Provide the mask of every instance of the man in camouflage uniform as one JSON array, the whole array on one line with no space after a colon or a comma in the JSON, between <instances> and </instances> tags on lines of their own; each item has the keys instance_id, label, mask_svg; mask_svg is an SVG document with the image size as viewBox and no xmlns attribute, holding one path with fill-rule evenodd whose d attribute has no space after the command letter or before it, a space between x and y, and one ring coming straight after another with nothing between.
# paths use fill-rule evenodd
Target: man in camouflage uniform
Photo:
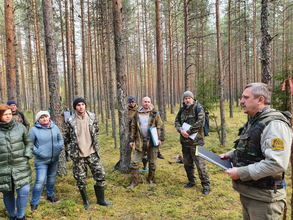
<instances>
[{"instance_id":1,"label":"man in camouflage uniform","mask_svg":"<svg viewBox=\"0 0 293 220\"><path fill-rule=\"evenodd\" d=\"M7 106L8 105L11 107L12 111L13 117L15 120L15 121L24 125L29 132L30 126L30 125L27 119L22 112L18 110L17 104L14 100L10 100L7 102Z\"/></svg>"},{"instance_id":2,"label":"man in camouflage uniform","mask_svg":"<svg viewBox=\"0 0 293 220\"><path fill-rule=\"evenodd\" d=\"M86 210L90 207L89 202L86 191L87 166L89 166L96 184L94 186L95 192L97 199L97 203L105 206L112 205L112 203L106 201L104 197L105 176L105 172L102 164L100 158L99 147L98 142L99 126L98 117L93 113L86 111L86 103L84 99L78 96L73 102L73 106L77 113L69 117L65 124L65 129L64 140L65 146L69 145L69 154L73 163L73 173L74 177L77 181L77 185L81 194L84 204Z\"/></svg>"},{"instance_id":3,"label":"man in camouflage uniform","mask_svg":"<svg viewBox=\"0 0 293 220\"><path fill-rule=\"evenodd\" d=\"M241 103L244 113L248 114L248 120L244 126L239 129L240 138L235 143L234 149L225 154L220 155L221 157L232 161L234 167L225 171L233 180L233 187L240 195L240 200L242 204L243 220L254 219L260 220L267 219L280 219L280 216L286 205L286 193L283 187L284 172L286 171L289 162L292 142L292 131L288 119L292 115L288 112L282 113L270 108L271 96L271 92L267 84L261 83L251 83L246 86L242 96Z\"/></svg>"},{"instance_id":4,"label":"man in camouflage uniform","mask_svg":"<svg viewBox=\"0 0 293 220\"><path fill-rule=\"evenodd\" d=\"M203 189L203 194L206 195L210 193L210 188L209 173L204 160L198 156L195 155L197 145L202 146L204 145L204 132L203 128L205 121L205 115L204 108L200 105L198 109L198 115L195 115L195 109L198 103L195 99L194 101L194 97L193 92L187 91L183 93L183 106L178 113L175 120L175 126L176 130L180 133L180 141L182 145L182 150L183 156L184 166L189 182L183 187L188 188L192 187L196 185L196 177L194 173L194 163L196 164L199 176ZM192 126L187 130L183 130L182 126L184 122ZM194 140L188 137L193 134L197 133L196 137Z\"/></svg>"},{"instance_id":5,"label":"man in camouflage uniform","mask_svg":"<svg viewBox=\"0 0 293 220\"><path fill-rule=\"evenodd\" d=\"M149 169L148 178L149 186L151 187L155 186L154 181L158 148L164 140L164 125L159 114L153 107L151 104L151 99L148 97L144 97L142 101L142 106L138 109L134 115L131 125L130 142L130 147L133 148L135 141L135 149L132 161L131 161L130 165L132 177L132 182L128 188L133 188L138 185L139 173L139 163L142 162L143 157L147 151L147 156L149 160ZM154 146L149 129L152 127L156 127L158 132L158 146Z\"/></svg>"}]
</instances>

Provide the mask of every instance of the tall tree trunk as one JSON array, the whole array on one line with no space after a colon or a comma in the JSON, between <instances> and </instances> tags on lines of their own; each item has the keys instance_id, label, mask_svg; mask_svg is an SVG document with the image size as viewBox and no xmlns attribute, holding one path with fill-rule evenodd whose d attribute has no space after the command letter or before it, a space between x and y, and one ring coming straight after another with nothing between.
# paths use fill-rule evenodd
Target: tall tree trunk
<instances>
[{"instance_id":1,"label":"tall tree trunk","mask_svg":"<svg viewBox=\"0 0 293 220\"><path fill-rule=\"evenodd\" d=\"M248 10L246 6L247 4L247 2L245 1L243 1L244 7L244 11L245 15L244 17L244 21L245 35L244 33L245 39L245 66L246 78L246 82L247 84L251 82L251 79L249 69L249 58L250 60L249 53L249 44L248 33L246 32L249 32L248 27L249 29L249 25L247 25L247 10Z\"/></svg>"},{"instance_id":2,"label":"tall tree trunk","mask_svg":"<svg viewBox=\"0 0 293 220\"><path fill-rule=\"evenodd\" d=\"M157 87L158 89L157 94L157 98L160 114L161 112L161 117L164 121L165 116L164 111L164 100L163 93L164 95L163 86L163 53L162 36L161 17L161 2L160 0L156 0L155 2L156 8L156 39L157 59Z\"/></svg>"},{"instance_id":3,"label":"tall tree trunk","mask_svg":"<svg viewBox=\"0 0 293 220\"><path fill-rule=\"evenodd\" d=\"M67 106L68 104L68 97L67 80L67 73L66 69L65 54L64 37L63 21L62 6L61 4L62 0L59 0L60 19L61 32L62 48L63 67L63 71L64 89L64 96L65 100L64 102Z\"/></svg>"},{"instance_id":4,"label":"tall tree trunk","mask_svg":"<svg viewBox=\"0 0 293 220\"><path fill-rule=\"evenodd\" d=\"M258 74L257 62L257 58L256 41L256 1L258 0L253 0L253 51L254 67L253 65L254 69L254 82L257 82Z\"/></svg>"},{"instance_id":5,"label":"tall tree trunk","mask_svg":"<svg viewBox=\"0 0 293 220\"><path fill-rule=\"evenodd\" d=\"M33 9L34 23L35 40L35 44L37 56L37 70L38 74L39 92L39 103L40 101L39 105L41 110L45 110L45 102L44 85L42 65L42 59L40 41L39 30L37 18L36 0L32 0Z\"/></svg>"},{"instance_id":6,"label":"tall tree trunk","mask_svg":"<svg viewBox=\"0 0 293 220\"><path fill-rule=\"evenodd\" d=\"M225 120L224 109L224 105L223 86L224 88L223 79L222 65L221 40L220 26L219 13L219 0L216 0L216 4L215 2L216 8L216 22L217 36L217 40L218 62L219 80L220 98L220 106L221 124L221 145L226 145L226 137Z\"/></svg>"},{"instance_id":7,"label":"tall tree trunk","mask_svg":"<svg viewBox=\"0 0 293 220\"><path fill-rule=\"evenodd\" d=\"M93 101L93 89L94 89L92 85L93 77L93 71L91 63L92 63L92 56L91 39L91 27L90 10L90 1L87 1L88 11L88 23L87 21L88 27L88 54L87 58L88 70L88 76L89 82L88 80L89 94L89 103L90 111L92 111Z\"/></svg>"},{"instance_id":8,"label":"tall tree trunk","mask_svg":"<svg viewBox=\"0 0 293 220\"><path fill-rule=\"evenodd\" d=\"M75 25L74 8L74 4L73 0L70 0L70 16L71 36L71 52L72 70L72 96L73 98L77 96L78 96L78 92L77 75L76 59L75 44Z\"/></svg>"},{"instance_id":9,"label":"tall tree trunk","mask_svg":"<svg viewBox=\"0 0 293 220\"><path fill-rule=\"evenodd\" d=\"M229 0L228 3L228 12L229 22L228 20L229 26L229 35L228 33L229 50L228 48L229 52L228 56L229 58L229 102L230 118L233 118L233 104L232 87L232 45L231 34L232 36L231 29L231 0Z\"/></svg>"},{"instance_id":10,"label":"tall tree trunk","mask_svg":"<svg viewBox=\"0 0 293 220\"><path fill-rule=\"evenodd\" d=\"M30 88L31 86L30 91L31 93L27 96L32 98L32 102L31 109L33 113L33 118L35 118L35 96L34 81L33 72L32 55L32 50L31 39L30 22L30 11L28 7L27 11L28 15L27 13L28 25L27 32L28 38L27 36L28 42L28 56L29 70L29 74Z\"/></svg>"},{"instance_id":11,"label":"tall tree trunk","mask_svg":"<svg viewBox=\"0 0 293 220\"><path fill-rule=\"evenodd\" d=\"M17 102L21 100L17 100L16 75L17 64L16 63L16 51L15 44L16 46L15 37L14 15L14 9L13 0L6 0L4 1L5 15L5 25L6 47L6 70L7 88L7 92L8 100L14 100Z\"/></svg>"},{"instance_id":12,"label":"tall tree trunk","mask_svg":"<svg viewBox=\"0 0 293 220\"><path fill-rule=\"evenodd\" d=\"M269 31L269 0L262 0L261 18L261 22L262 42L261 46L262 56L261 60L262 66L262 82L267 84L271 87L271 81L270 62L271 57L270 46L271 37Z\"/></svg>"},{"instance_id":13,"label":"tall tree trunk","mask_svg":"<svg viewBox=\"0 0 293 220\"><path fill-rule=\"evenodd\" d=\"M43 14L43 18L45 34L46 50L47 63L49 83L50 97L50 110L51 110L50 114L52 119L59 128L62 131L62 125L61 108L59 88L59 79L57 69L57 56L55 48L55 43L54 41L55 37L54 26L53 13L52 4L51 0L42 0ZM64 151L62 151L60 157L59 161L57 175L67 175L65 155Z\"/></svg>"},{"instance_id":14,"label":"tall tree trunk","mask_svg":"<svg viewBox=\"0 0 293 220\"><path fill-rule=\"evenodd\" d=\"M120 148L120 166L119 168L121 173L129 173L129 168L131 157L131 150L128 144L128 113L126 99L126 80L125 69L124 52L123 54L124 49L122 37L123 37L122 32L123 28L122 27L123 23L122 22L122 4L121 0L113 0L113 16L114 32L115 52L116 70L117 92L118 109L119 123Z\"/></svg>"},{"instance_id":15,"label":"tall tree trunk","mask_svg":"<svg viewBox=\"0 0 293 220\"><path fill-rule=\"evenodd\" d=\"M71 53L70 42L70 38L69 27L70 29L69 20L69 15L68 4L68 0L65 0L65 10L66 28L66 48L67 62L68 84L68 103L68 107L72 110L73 106L72 108L71 102L73 101L73 95L72 80L73 76L71 66ZM85 97L84 97L85 99L87 98Z\"/></svg>"},{"instance_id":16,"label":"tall tree trunk","mask_svg":"<svg viewBox=\"0 0 293 220\"><path fill-rule=\"evenodd\" d=\"M184 25L185 43L185 54L184 58L185 64L185 91L190 90L190 75L189 70L190 64L189 57L190 53L189 42L189 30L188 21L189 17L188 13L188 5L189 1L188 0L184 0Z\"/></svg>"},{"instance_id":17,"label":"tall tree trunk","mask_svg":"<svg viewBox=\"0 0 293 220\"><path fill-rule=\"evenodd\" d=\"M137 18L138 24L137 22L138 28L138 44L139 42L138 48L139 56L140 76L139 74L140 78L140 87L139 94L140 94L138 98L137 96L138 100L139 100L143 98L142 95L143 97L143 83L142 66L141 49L141 45L140 28L140 21L139 4L139 0L137 0Z\"/></svg>"},{"instance_id":18,"label":"tall tree trunk","mask_svg":"<svg viewBox=\"0 0 293 220\"><path fill-rule=\"evenodd\" d=\"M109 108L109 96L108 81L108 77L106 73L106 42L105 23L105 9L103 1L101 4L100 10L101 8L101 29L102 27L101 34L102 38L101 42L102 46L102 71L104 87L105 103L106 122L106 132L108 136L109 134L109 124L108 126L109 113L110 109Z\"/></svg>"},{"instance_id":19,"label":"tall tree trunk","mask_svg":"<svg viewBox=\"0 0 293 220\"><path fill-rule=\"evenodd\" d=\"M114 86L114 82L112 70L111 53L111 48L110 37L111 39L110 32L110 20L108 10L108 1L105 1L106 5L106 12L107 30L107 35L108 53L108 61L109 69L108 67L109 73L109 77L110 81L109 86L110 87L109 94L111 98L110 101L111 114L112 128L112 137L114 138L115 148L117 148L116 126L115 113L115 101Z\"/></svg>"},{"instance_id":20,"label":"tall tree trunk","mask_svg":"<svg viewBox=\"0 0 293 220\"><path fill-rule=\"evenodd\" d=\"M173 72L174 68L173 67L173 37L172 28L171 5L171 0L168 0L168 4L169 18L169 45L170 63L170 100L171 110L171 114L174 114L174 79Z\"/></svg>"},{"instance_id":21,"label":"tall tree trunk","mask_svg":"<svg viewBox=\"0 0 293 220\"><path fill-rule=\"evenodd\" d=\"M86 74L86 66L85 49L85 33L84 16L84 1L82 0L80 0L81 14L81 22L82 42L82 66L83 84L83 96L86 101L87 98L87 91Z\"/></svg>"},{"instance_id":22,"label":"tall tree trunk","mask_svg":"<svg viewBox=\"0 0 293 220\"><path fill-rule=\"evenodd\" d=\"M22 96L23 106L23 110L27 110L27 104L26 89L25 91L26 85L24 69L23 58L23 53L21 39L21 35L20 28L18 25L18 38L19 54L20 70L21 74Z\"/></svg>"}]
</instances>

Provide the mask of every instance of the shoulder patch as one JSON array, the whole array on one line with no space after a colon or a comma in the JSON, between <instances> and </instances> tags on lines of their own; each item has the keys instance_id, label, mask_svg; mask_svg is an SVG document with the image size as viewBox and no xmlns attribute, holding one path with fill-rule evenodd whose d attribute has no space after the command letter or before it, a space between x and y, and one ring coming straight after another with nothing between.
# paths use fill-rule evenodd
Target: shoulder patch
<instances>
[{"instance_id":1,"label":"shoulder patch","mask_svg":"<svg viewBox=\"0 0 293 220\"><path fill-rule=\"evenodd\" d=\"M284 141L282 139L278 138L274 138L271 143L272 150L273 149L275 149L284 151L285 147Z\"/></svg>"}]
</instances>

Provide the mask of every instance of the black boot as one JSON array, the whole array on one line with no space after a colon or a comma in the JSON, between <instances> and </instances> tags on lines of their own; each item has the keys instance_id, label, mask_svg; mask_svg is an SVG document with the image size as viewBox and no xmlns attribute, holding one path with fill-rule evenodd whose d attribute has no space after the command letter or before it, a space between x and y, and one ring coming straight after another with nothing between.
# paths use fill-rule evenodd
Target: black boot
<instances>
[{"instance_id":1,"label":"black boot","mask_svg":"<svg viewBox=\"0 0 293 220\"><path fill-rule=\"evenodd\" d=\"M147 157L143 157L142 161L143 165L143 169L145 170L149 169L147 168L147 164L148 160Z\"/></svg>"},{"instance_id":2,"label":"black boot","mask_svg":"<svg viewBox=\"0 0 293 220\"><path fill-rule=\"evenodd\" d=\"M94 185L95 192L97 199L97 204L105 206L114 205L110 202L107 202L104 197L104 187L99 187L101 186Z\"/></svg>"},{"instance_id":3,"label":"black boot","mask_svg":"<svg viewBox=\"0 0 293 220\"><path fill-rule=\"evenodd\" d=\"M79 189L80 193L84 203L84 206L85 210L88 210L90 206L86 190L86 188L82 188L84 189Z\"/></svg>"},{"instance_id":4,"label":"black boot","mask_svg":"<svg viewBox=\"0 0 293 220\"><path fill-rule=\"evenodd\" d=\"M16 220L26 220L25 216L21 217L23 218L16 218Z\"/></svg>"},{"instance_id":5,"label":"black boot","mask_svg":"<svg viewBox=\"0 0 293 220\"><path fill-rule=\"evenodd\" d=\"M156 156L160 159L164 159L164 158L160 152L159 148L158 150L158 155Z\"/></svg>"}]
</instances>

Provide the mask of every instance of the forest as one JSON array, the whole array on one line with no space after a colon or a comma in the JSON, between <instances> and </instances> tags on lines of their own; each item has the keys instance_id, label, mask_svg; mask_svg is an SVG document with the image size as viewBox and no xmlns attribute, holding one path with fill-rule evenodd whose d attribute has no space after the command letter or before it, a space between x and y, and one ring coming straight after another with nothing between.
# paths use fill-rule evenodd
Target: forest
<instances>
[{"instance_id":1,"label":"forest","mask_svg":"<svg viewBox=\"0 0 293 220\"><path fill-rule=\"evenodd\" d=\"M15 100L18 104L18 108L31 118L31 125L37 111L50 109L52 120L61 128L62 121L61 112L62 108L68 108L73 111L72 103L75 97L84 97L87 102L87 110L98 115L105 136L112 149L120 150L121 173L129 173L128 159L131 153L128 149L127 96L134 95L139 104L143 97L149 96L166 124L173 123L182 101L183 91L190 90L210 114L211 123L218 120L218 124L212 126L213 140L226 149L232 140L230 123L237 120L236 115L240 108L240 99L246 84L253 82L263 82L269 84L273 92L272 107L281 110L292 110L292 99L291 82L293 55L293 0L233 0L220 1L216 0L43 0L0 0L0 103L5 103L9 100ZM58 172L60 176L67 176L65 157L63 152ZM166 219L175 217L179 219L178 215L166 215ZM114 166L110 163L107 172ZM177 134L173 130L169 136ZM134 218L144 218L143 214Z\"/></svg>"}]
</instances>

